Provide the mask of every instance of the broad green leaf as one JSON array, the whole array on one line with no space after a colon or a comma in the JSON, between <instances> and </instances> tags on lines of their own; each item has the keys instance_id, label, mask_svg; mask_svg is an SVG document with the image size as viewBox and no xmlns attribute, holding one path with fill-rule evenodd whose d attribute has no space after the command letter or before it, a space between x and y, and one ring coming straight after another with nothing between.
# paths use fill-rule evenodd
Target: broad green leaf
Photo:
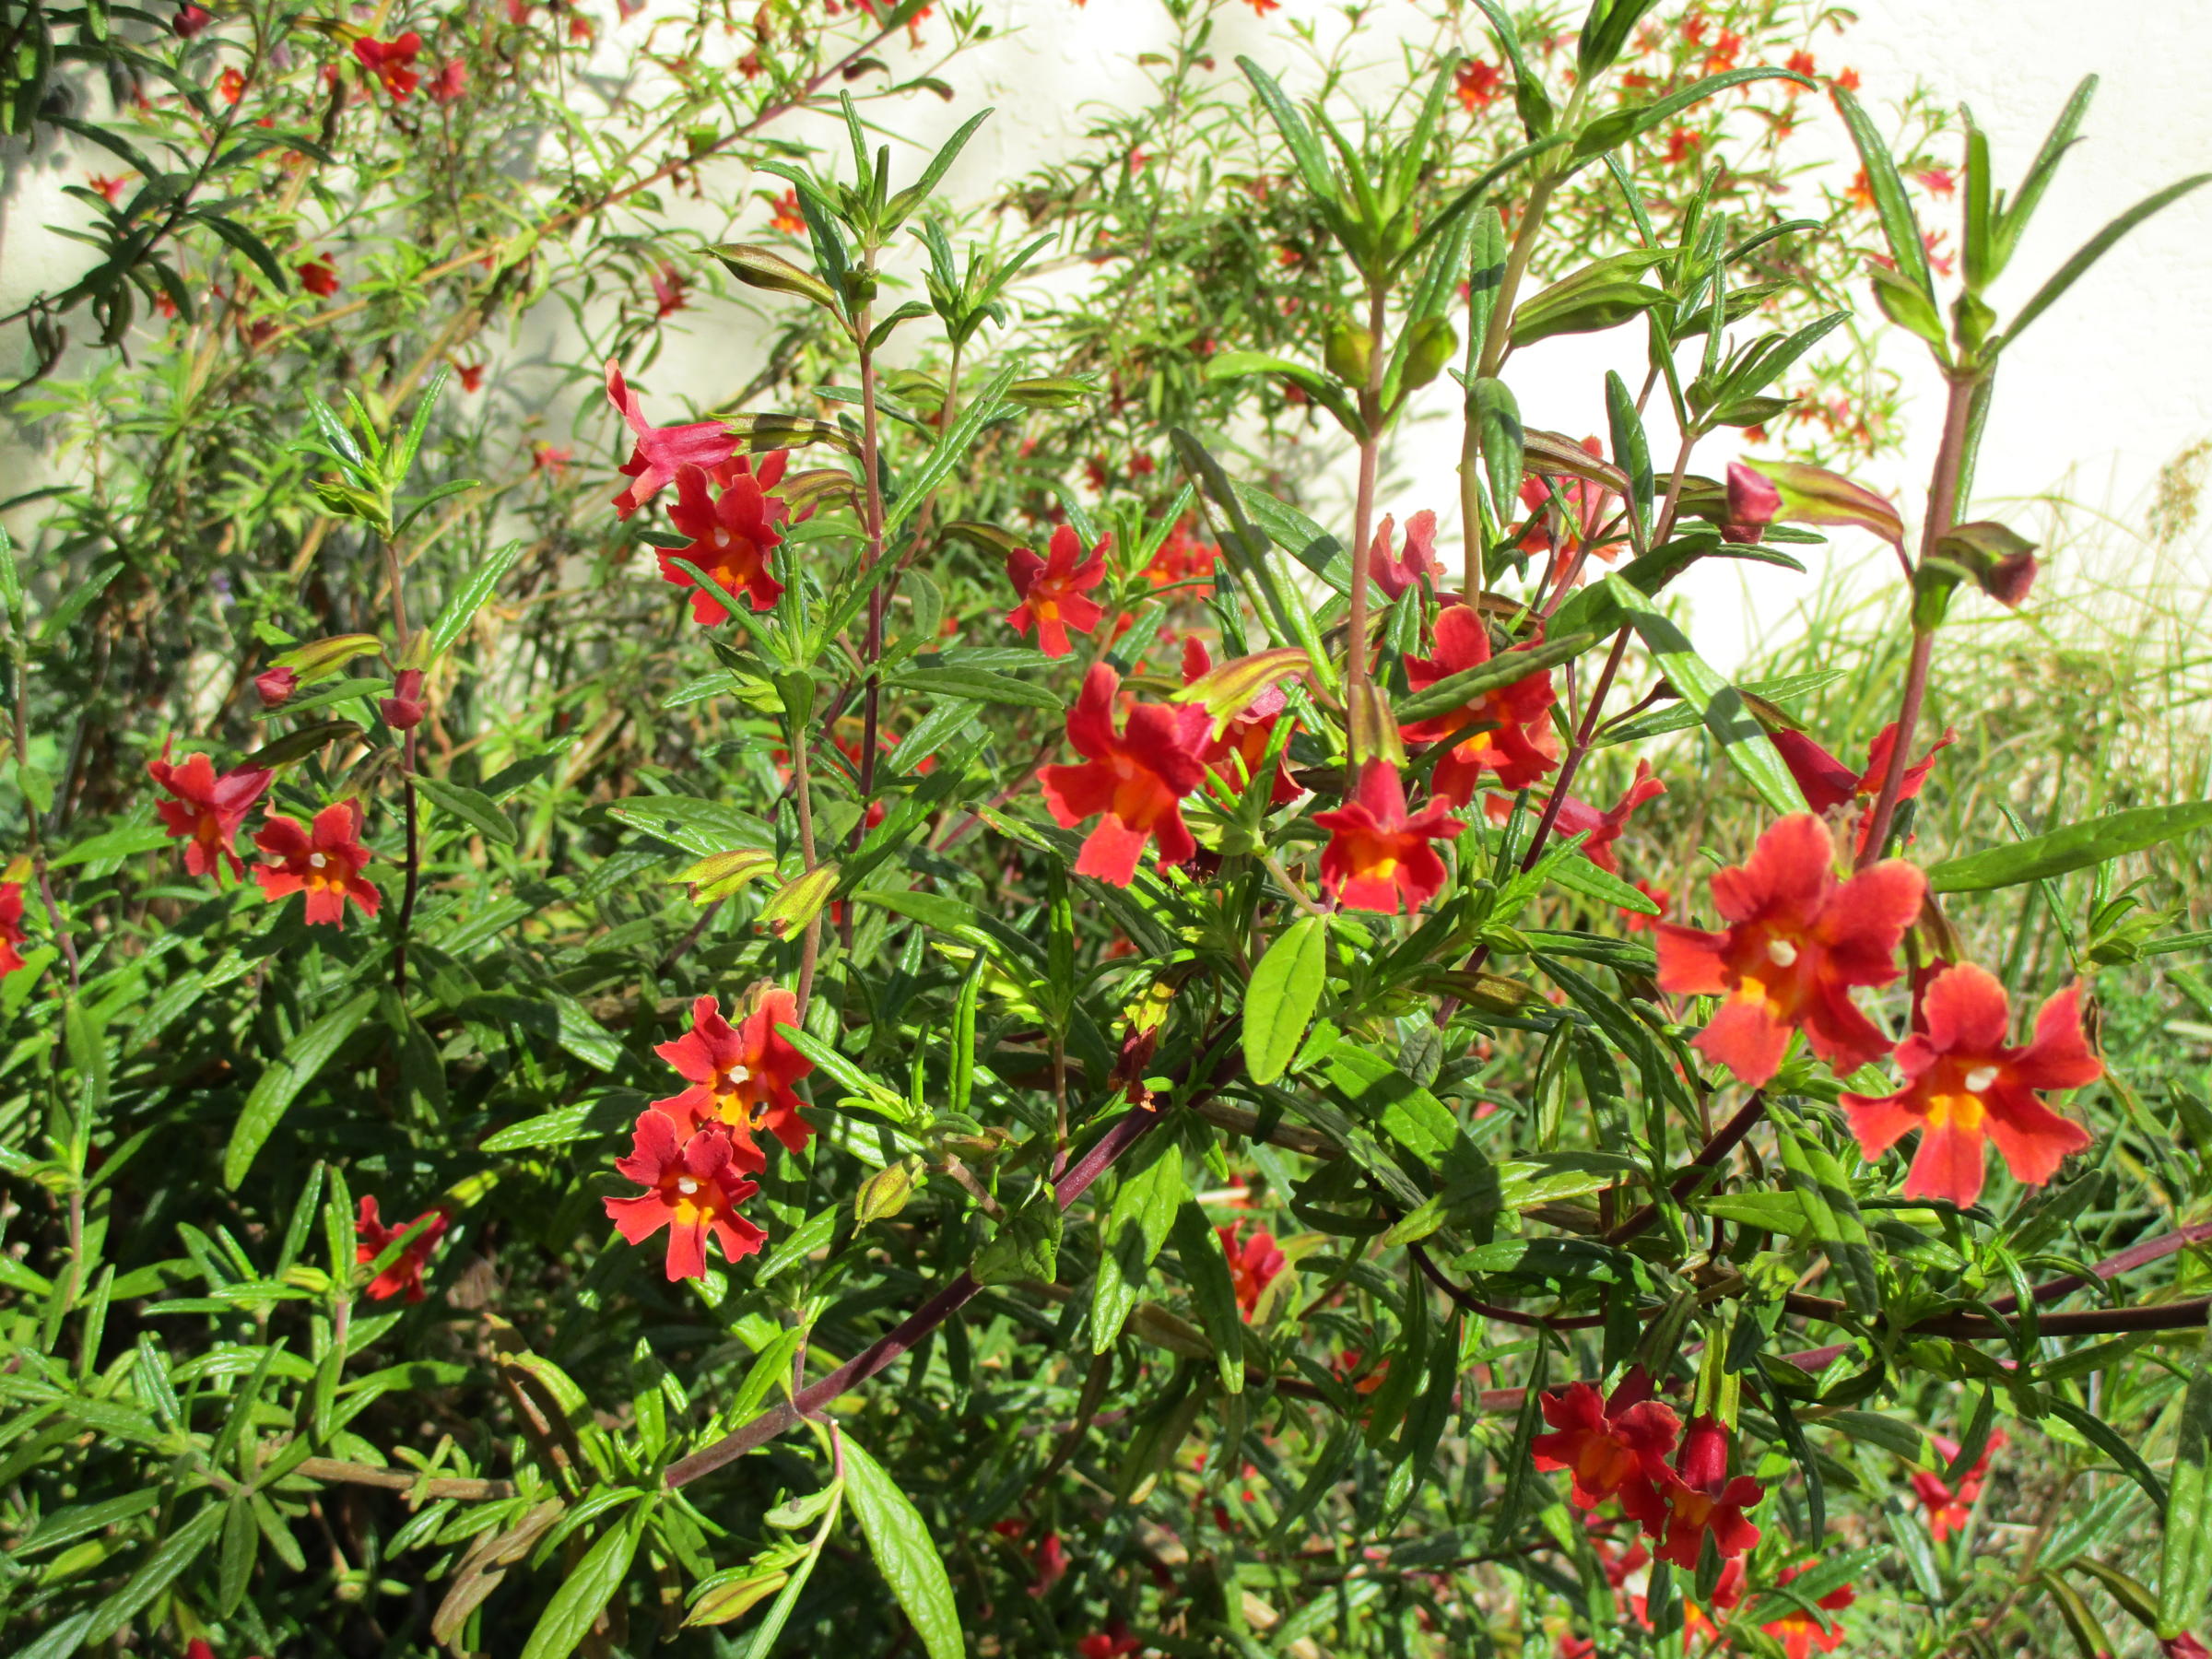
<instances>
[{"instance_id":1,"label":"broad green leaf","mask_svg":"<svg viewBox=\"0 0 2212 1659\"><path fill-rule=\"evenodd\" d=\"M524 544L518 540L510 542L486 557L449 597L427 630L429 653L434 657L450 649L522 554Z\"/></svg>"},{"instance_id":2,"label":"broad green leaf","mask_svg":"<svg viewBox=\"0 0 2212 1659\"><path fill-rule=\"evenodd\" d=\"M847 1494L874 1557L930 1659L962 1659L964 1649L952 1588L940 1551L918 1510L882 1467L848 1435L841 1441Z\"/></svg>"},{"instance_id":3,"label":"broad green leaf","mask_svg":"<svg viewBox=\"0 0 2212 1659\"><path fill-rule=\"evenodd\" d=\"M1937 894L2000 888L2062 875L2143 849L2212 826L2212 801L2132 809L2087 821L2009 845L1946 860L1926 870L1930 890Z\"/></svg>"},{"instance_id":4,"label":"broad green leaf","mask_svg":"<svg viewBox=\"0 0 2212 1659\"><path fill-rule=\"evenodd\" d=\"M1188 1194L1180 1146L1171 1135L1149 1136L1149 1143L1137 1156L1144 1159L1117 1186L1100 1233L1100 1263L1091 1301L1089 1326L1093 1352L1104 1353L1112 1347Z\"/></svg>"},{"instance_id":5,"label":"broad green leaf","mask_svg":"<svg viewBox=\"0 0 2212 1659\"><path fill-rule=\"evenodd\" d=\"M1245 995L1242 1021L1242 1043L1249 1075L1256 1083L1273 1083L1289 1066L1325 988L1329 924L1325 917L1306 916L1293 923L1275 940L1253 971Z\"/></svg>"},{"instance_id":6,"label":"broad green leaf","mask_svg":"<svg viewBox=\"0 0 2212 1659\"><path fill-rule=\"evenodd\" d=\"M1242 1347L1243 1321L1220 1237L1195 1201L1185 1199L1177 1211L1171 1232L1190 1287L1201 1326L1212 1343L1222 1388L1230 1394L1241 1393L1246 1377Z\"/></svg>"},{"instance_id":7,"label":"broad green leaf","mask_svg":"<svg viewBox=\"0 0 2212 1659\"><path fill-rule=\"evenodd\" d=\"M365 990L297 1033L282 1056L263 1072L245 1100L224 1157L223 1174L225 1185L235 1190L244 1179L260 1150L302 1088L313 1080L376 1005L378 993Z\"/></svg>"},{"instance_id":8,"label":"broad green leaf","mask_svg":"<svg viewBox=\"0 0 2212 1659\"><path fill-rule=\"evenodd\" d=\"M486 796L473 788L418 773L413 780L419 792L441 809L461 819L488 839L504 845L515 845L519 837L511 820Z\"/></svg>"},{"instance_id":9,"label":"broad green leaf","mask_svg":"<svg viewBox=\"0 0 2212 1659\"><path fill-rule=\"evenodd\" d=\"M565 1576L524 1647L522 1659L564 1659L580 1646L627 1576L644 1526L653 1508L651 1501L633 1501L630 1511L609 1527ZM635 1500L641 1494L625 1494Z\"/></svg>"}]
</instances>

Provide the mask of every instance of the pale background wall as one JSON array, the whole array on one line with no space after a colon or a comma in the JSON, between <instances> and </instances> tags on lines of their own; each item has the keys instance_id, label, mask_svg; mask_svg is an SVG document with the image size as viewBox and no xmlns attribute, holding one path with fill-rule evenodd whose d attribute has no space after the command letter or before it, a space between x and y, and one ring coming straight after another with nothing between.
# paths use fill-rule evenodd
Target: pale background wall
<instances>
[{"instance_id":1,"label":"pale background wall","mask_svg":"<svg viewBox=\"0 0 2212 1659\"><path fill-rule=\"evenodd\" d=\"M1871 107L1901 98L1919 76L1945 100L1967 100L1993 137L2001 176L2017 176L2077 78L2093 71L2105 82L2078 146L1999 292L2001 314L2116 211L2182 174L2212 167L2212 6L2194 0L2112 0L2086 9L2075 0L1862 0L1861 23L1821 53L1823 66L1854 65ZM1980 482L1981 503L2034 533L2041 512L2006 500L2058 491L2080 505L2074 530L2105 513L2114 522L2061 555L2092 564L2143 557L2129 536L2160 466L2212 429L2212 188L2139 229L2007 356ZM1134 60L1165 33L1152 0L986 0L1006 27L999 39L955 64L953 80L1000 108L952 176L954 192L978 200L992 183L1066 150L1099 109L1135 96L1142 83ZM1880 569L1871 547L1846 536L1810 580L1766 571L1721 570L1692 591L1703 641L1722 662L1781 626L1814 582L1863 580ZM39 229L81 214L59 189L98 164L51 157L16 172L0 210L0 309L76 269L78 248ZM1598 374L1641 347L1562 340L1520 355L1508 371L1531 423L1577 432L1603 429ZM1451 521L1457 441L1440 384L1430 421L1409 428L1396 448L1385 507L1438 506ZM694 337L667 352L651 378L655 399L724 394L749 353L743 333L710 314L683 318ZM1915 346L1894 353L1912 396L1906 454L1874 465L1866 481L1898 494L1911 521L1932 449L1941 386ZM1222 59L1250 50L1297 82L1294 25L1337 32L1342 13L1321 0L1290 0L1265 22L1228 7L1217 38ZM0 434L0 494L38 482L46 463ZM910 112L915 137L951 125L974 106L920 99ZM1394 61L1387 6L1357 43L1383 74ZM1848 147L1832 112L1807 100L1839 157ZM550 344L551 319L516 342L525 359ZM755 182L732 168L710 182L725 199ZM2183 559L2180 579L2203 585L2206 565ZM624 35L609 28L602 38L618 51Z\"/></svg>"}]
</instances>

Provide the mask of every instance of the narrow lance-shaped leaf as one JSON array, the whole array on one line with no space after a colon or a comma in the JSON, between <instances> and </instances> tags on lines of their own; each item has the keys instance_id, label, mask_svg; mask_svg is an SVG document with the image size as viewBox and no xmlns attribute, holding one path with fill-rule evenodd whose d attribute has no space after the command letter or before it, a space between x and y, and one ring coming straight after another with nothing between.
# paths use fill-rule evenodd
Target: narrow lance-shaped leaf
<instances>
[{"instance_id":1,"label":"narrow lance-shaped leaf","mask_svg":"<svg viewBox=\"0 0 2212 1659\"><path fill-rule=\"evenodd\" d=\"M929 1659L961 1659L965 1652L952 1588L940 1551L917 1508L877 1462L846 1435L841 1446L848 1498L880 1571L896 1595Z\"/></svg>"}]
</instances>

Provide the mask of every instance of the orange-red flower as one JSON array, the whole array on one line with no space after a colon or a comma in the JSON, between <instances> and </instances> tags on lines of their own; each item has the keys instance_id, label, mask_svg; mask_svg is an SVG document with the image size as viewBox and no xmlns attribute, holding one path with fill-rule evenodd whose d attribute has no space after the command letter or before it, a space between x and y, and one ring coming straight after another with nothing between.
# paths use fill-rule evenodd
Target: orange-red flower
<instances>
[{"instance_id":1,"label":"orange-red flower","mask_svg":"<svg viewBox=\"0 0 2212 1659\"><path fill-rule=\"evenodd\" d=\"M1228 1262L1238 1304L1247 1323L1254 1316L1263 1293L1283 1269L1288 1260L1269 1231L1255 1230L1250 1238L1240 1241L1241 1226L1217 1226L1217 1233Z\"/></svg>"},{"instance_id":2,"label":"orange-red flower","mask_svg":"<svg viewBox=\"0 0 2212 1659\"><path fill-rule=\"evenodd\" d=\"M1006 618L1018 633L1035 632L1040 648L1050 657L1064 657L1073 651L1068 629L1082 633L1093 631L1103 614L1100 606L1086 595L1103 582L1110 537L1102 537L1087 559L1076 531L1066 524L1055 527L1049 543L1049 558L1041 558L1030 548L1014 548L1006 555L1006 570L1021 602Z\"/></svg>"},{"instance_id":3,"label":"orange-red flower","mask_svg":"<svg viewBox=\"0 0 2212 1659\"><path fill-rule=\"evenodd\" d=\"M677 500L668 513L675 529L693 538L688 546L659 554L663 579L677 586L695 588L691 609L696 621L710 627L723 622L730 613L723 601L743 592L754 612L771 609L784 590L770 568L770 554L783 539L774 524L776 502L762 488L764 476L744 471L731 473L718 500L711 496L709 472L688 462L677 468ZM699 585L689 573L677 567L676 559L688 560L712 581L712 588Z\"/></svg>"},{"instance_id":4,"label":"orange-red flower","mask_svg":"<svg viewBox=\"0 0 2212 1659\"><path fill-rule=\"evenodd\" d=\"M1539 1407L1553 1431L1530 1442L1537 1469L1570 1472L1571 1503L1588 1512L1618 1497L1625 1513L1655 1533L1665 1516L1654 1485L1667 1475L1664 1459L1675 1447L1681 1424L1672 1408L1653 1398L1652 1381L1641 1367L1632 1367L1608 1397L1586 1381L1540 1395Z\"/></svg>"},{"instance_id":5,"label":"orange-red flower","mask_svg":"<svg viewBox=\"0 0 2212 1659\"><path fill-rule=\"evenodd\" d=\"M1617 500L1612 492L1589 480L1573 476L1529 476L1521 486L1521 500L1531 513L1517 545L1530 552L1558 552L1559 564L1555 582L1564 583L1585 552L1611 564L1628 544L1624 540L1597 541L1607 524L1618 517ZM1594 435L1583 440L1581 447L1594 458L1603 458L1603 446ZM1668 161L1679 160L1676 144L1670 143Z\"/></svg>"},{"instance_id":6,"label":"orange-red flower","mask_svg":"<svg viewBox=\"0 0 2212 1659\"><path fill-rule=\"evenodd\" d=\"M803 233L808 229L794 188L787 190L771 203L773 210L771 228L778 231L794 235Z\"/></svg>"},{"instance_id":7,"label":"orange-red flower","mask_svg":"<svg viewBox=\"0 0 2212 1659\"><path fill-rule=\"evenodd\" d=\"M17 882L0 883L0 978L25 967L21 947L28 938L22 921L25 908L21 883Z\"/></svg>"},{"instance_id":8,"label":"orange-red flower","mask_svg":"<svg viewBox=\"0 0 2212 1659\"><path fill-rule=\"evenodd\" d=\"M246 88L246 82L243 73L234 66L225 67L218 78L218 95L226 104L234 105L241 101Z\"/></svg>"},{"instance_id":9,"label":"orange-red flower","mask_svg":"<svg viewBox=\"0 0 2212 1659\"><path fill-rule=\"evenodd\" d=\"M736 441L723 422L712 420L671 427L653 427L643 418L641 397L629 390L618 364L611 359L605 367L607 398L633 431L635 441L630 458L617 470L633 481L613 499L619 517L625 520L675 479L677 469L685 464L711 469L728 462L735 452Z\"/></svg>"},{"instance_id":10,"label":"orange-red flower","mask_svg":"<svg viewBox=\"0 0 2212 1659\"><path fill-rule=\"evenodd\" d=\"M410 29L387 42L366 37L354 41L352 50L355 56L394 101L406 101L421 78L412 66L423 42L418 33Z\"/></svg>"},{"instance_id":11,"label":"orange-red flower","mask_svg":"<svg viewBox=\"0 0 2212 1659\"><path fill-rule=\"evenodd\" d=\"M242 880L245 867L232 848L232 839L249 811L271 782L274 773L266 769L242 768L218 776L207 755L195 753L177 766L169 762L169 746L165 743L161 757L148 764L149 777L174 798L156 804L170 837L187 841L184 855L187 871L195 876L211 875L218 859L227 860L235 877Z\"/></svg>"},{"instance_id":12,"label":"orange-red flower","mask_svg":"<svg viewBox=\"0 0 2212 1659\"><path fill-rule=\"evenodd\" d=\"M1200 760L1232 790L1241 795L1265 763L1287 700L1279 685L1271 684L1225 724L1217 736L1210 723L1192 724L1199 733L1194 746ZM1194 638L1184 639L1182 670L1185 686L1192 684L1212 669L1210 654L1203 641ZM1301 791L1288 771L1286 754L1277 754L1269 804L1280 806L1298 797Z\"/></svg>"},{"instance_id":13,"label":"orange-red flower","mask_svg":"<svg viewBox=\"0 0 2212 1659\"><path fill-rule=\"evenodd\" d=\"M1759 1500L1764 1488L1751 1477L1727 1477L1729 1433L1713 1417L1697 1418L1688 1428L1673 1470L1660 1470L1659 1494L1665 1505L1665 1533L1655 1554L1687 1571L1696 1571L1704 1538L1710 1536L1723 1559L1743 1554L1759 1542L1760 1531L1744 1513Z\"/></svg>"},{"instance_id":14,"label":"orange-red flower","mask_svg":"<svg viewBox=\"0 0 2212 1659\"><path fill-rule=\"evenodd\" d=\"M1718 1636L1721 1620L1742 1602L1747 1575L1742 1557L1726 1559L1710 1601L1702 1604L1685 1596L1683 1607L1685 1641L1693 1641ZM1650 1621L1644 1609L1639 1606L1639 1617L1649 1629Z\"/></svg>"},{"instance_id":15,"label":"orange-red flower","mask_svg":"<svg viewBox=\"0 0 2212 1659\"><path fill-rule=\"evenodd\" d=\"M451 1222L443 1208L435 1208L407 1223L389 1228L380 1222L378 1200L371 1194L359 1198L357 1216L357 1265L372 1263L392 1242L418 1222L429 1223L367 1287L366 1293L371 1300L387 1300L402 1293L409 1303L424 1300L423 1273L430 1256Z\"/></svg>"},{"instance_id":16,"label":"orange-red flower","mask_svg":"<svg viewBox=\"0 0 2212 1659\"><path fill-rule=\"evenodd\" d=\"M1671 994L1720 995L1723 1004L1696 1041L1697 1048L1748 1085L1761 1086L1775 1075L1794 1028L1803 1030L1813 1052L1842 1074L1886 1054L1890 1041L1850 1000L1851 988L1886 984L1897 977L1895 956L1905 929L1918 913L1925 885L1920 871L1900 860L1884 861L1841 881L1834 873L1832 843L1820 818L1796 813L1775 823L1761 836L1747 864L1717 871L1711 882L1715 907L1730 926L1719 934L1664 921L1657 928L1658 983Z\"/></svg>"},{"instance_id":17,"label":"orange-red flower","mask_svg":"<svg viewBox=\"0 0 2212 1659\"><path fill-rule=\"evenodd\" d=\"M318 297L329 297L339 290L341 284L335 267L328 260L317 259L300 265L295 269L302 287L310 293Z\"/></svg>"},{"instance_id":18,"label":"orange-red flower","mask_svg":"<svg viewBox=\"0 0 2212 1659\"><path fill-rule=\"evenodd\" d=\"M1156 550L1143 573L1148 584L1157 591L1188 581L1202 581L1213 577L1219 555L1218 545L1201 541L1190 534L1188 518L1178 521ZM1211 591L1209 586L1192 588L1186 596L1203 599Z\"/></svg>"},{"instance_id":19,"label":"orange-red flower","mask_svg":"<svg viewBox=\"0 0 2212 1659\"><path fill-rule=\"evenodd\" d=\"M1982 1490L1992 1456L2008 1442L2002 1430L1992 1434L1980 1457L1961 1477L1955 1488L1934 1471L1912 1470L1910 1477L1912 1486L1926 1511L1930 1536L1939 1544L1966 1525L1972 1506ZM1930 1432L1928 1441L1947 1465L1956 1460L1961 1449L1958 1442Z\"/></svg>"},{"instance_id":20,"label":"orange-red flower","mask_svg":"<svg viewBox=\"0 0 2212 1659\"><path fill-rule=\"evenodd\" d=\"M466 66L460 59L450 59L443 63L430 79L427 89L434 100L441 104L452 104L465 95L467 77Z\"/></svg>"},{"instance_id":21,"label":"orange-red flower","mask_svg":"<svg viewBox=\"0 0 2212 1659\"><path fill-rule=\"evenodd\" d=\"M1779 1619L1761 1625L1762 1631L1780 1641L1787 1659L1809 1659L1812 1652L1830 1653L1841 1644L1844 1634L1840 1620L1822 1621L1802 1608L1793 1607ZM1856 1597L1854 1588L1848 1583L1817 1599L1817 1606L1833 1612L1851 1606ZM1781 1571L1778 1582L1785 1584L1801 1575L1802 1569L1791 1567Z\"/></svg>"},{"instance_id":22,"label":"orange-red flower","mask_svg":"<svg viewBox=\"0 0 2212 1659\"><path fill-rule=\"evenodd\" d=\"M1435 794L1459 807L1467 805L1485 772L1496 775L1500 786L1515 791L1537 782L1558 763L1558 740L1547 713L1555 700L1550 673L1539 670L1445 713L1404 725L1401 735L1408 742L1441 742L1472 725L1483 728L1459 738L1433 771L1431 786ZM1418 693L1447 677L1490 662L1492 653L1487 627L1476 612L1464 605L1445 608L1436 619L1434 658L1406 657L1405 666L1410 689Z\"/></svg>"},{"instance_id":23,"label":"orange-red flower","mask_svg":"<svg viewBox=\"0 0 2212 1659\"><path fill-rule=\"evenodd\" d=\"M1314 815L1315 825L1332 832L1321 859L1321 880L1331 896L1346 908L1391 913L1417 912L1442 888L1447 871L1431 841L1455 838L1466 826L1452 816L1448 802L1433 797L1417 813L1408 815L1400 774L1394 765L1371 758L1360 769L1357 796L1337 809Z\"/></svg>"},{"instance_id":24,"label":"orange-red flower","mask_svg":"<svg viewBox=\"0 0 2212 1659\"><path fill-rule=\"evenodd\" d=\"M1391 547L1395 519L1385 514L1369 548L1369 569L1371 579L1394 601L1414 587L1425 575L1433 584L1441 571L1434 552L1436 514L1425 509L1411 515L1406 524L1402 552L1394 556Z\"/></svg>"},{"instance_id":25,"label":"orange-red flower","mask_svg":"<svg viewBox=\"0 0 2212 1659\"><path fill-rule=\"evenodd\" d=\"M1804 733L1787 731L1771 734L1771 740L1814 811L1824 815L1861 799L1870 803L1881 789L1896 742L1897 724L1887 724L1870 745L1865 770L1854 774L1850 767ZM1912 799L1920 793L1940 750L1958 740L1955 729L1947 728L1921 759L1904 769L1898 801ZM1861 817L1856 830L1862 847L1871 808Z\"/></svg>"},{"instance_id":26,"label":"orange-red flower","mask_svg":"<svg viewBox=\"0 0 2212 1659\"><path fill-rule=\"evenodd\" d=\"M763 1169L766 1159L755 1142L756 1132L766 1130L794 1154L803 1151L814 1131L803 1116L794 1086L815 1068L782 1033L799 1025L795 997L778 986L758 990L735 1028L722 1016L717 997L702 995L694 1001L691 1032L655 1050L691 1087L652 1105L683 1128L725 1127L735 1139L733 1160L747 1169Z\"/></svg>"},{"instance_id":27,"label":"orange-red flower","mask_svg":"<svg viewBox=\"0 0 2212 1659\"><path fill-rule=\"evenodd\" d=\"M1553 823L1557 834L1568 838L1589 830L1589 838L1580 849L1591 861L1610 873L1618 874L1619 865L1614 847L1636 809L1647 801L1665 793L1665 785L1653 774L1649 762L1640 759L1630 785L1612 808L1602 810L1570 794L1564 798ZM1503 821L1511 816L1512 803L1509 798L1494 794L1485 797L1486 815L1495 821Z\"/></svg>"},{"instance_id":28,"label":"orange-red flower","mask_svg":"<svg viewBox=\"0 0 2212 1659\"><path fill-rule=\"evenodd\" d=\"M659 1112L648 1110L636 1120L631 1154L616 1161L616 1170L646 1189L641 1194L603 1200L606 1212L628 1243L638 1244L668 1228L666 1277L670 1280L704 1277L707 1240L712 1237L731 1263L759 1249L766 1234L739 1213L738 1206L758 1191L758 1184L743 1175L735 1160L733 1136L718 1125L680 1139L674 1120Z\"/></svg>"},{"instance_id":29,"label":"orange-red flower","mask_svg":"<svg viewBox=\"0 0 2212 1659\"><path fill-rule=\"evenodd\" d=\"M1181 815L1179 801L1198 787L1206 771L1196 747L1204 733L1204 711L1132 701L1124 730L1117 733L1112 720L1120 677L1102 662L1092 666L1066 722L1067 737L1085 762L1046 766L1040 775L1045 803L1061 827L1072 828L1095 816L1100 819L1083 843L1076 871L1116 886L1128 886L1147 842L1156 840L1162 865L1181 864L1194 854L1197 846Z\"/></svg>"},{"instance_id":30,"label":"orange-red flower","mask_svg":"<svg viewBox=\"0 0 2212 1659\"><path fill-rule=\"evenodd\" d=\"M1081 1659L1122 1659L1125 1655L1135 1653L1142 1644L1118 1619L1110 1623L1105 1631L1087 1635L1077 1642L1077 1651Z\"/></svg>"},{"instance_id":31,"label":"orange-red flower","mask_svg":"<svg viewBox=\"0 0 2212 1659\"><path fill-rule=\"evenodd\" d=\"M1925 1029L1913 1030L1895 1053L1906 1086L1895 1094L1878 1098L1846 1093L1841 1100L1865 1156L1872 1161L1912 1129L1923 1133L1903 1192L1906 1197L1947 1199L1962 1206L1975 1203L1983 1183L1983 1138L1994 1141L2015 1178L2032 1185L2047 1182L2065 1156L2091 1144L2087 1131L2050 1111L2038 1092L2083 1087L2103 1075L2082 1028L2079 982L2069 985L2041 1005L2030 1044L2008 1046L2009 1004L2004 985L1978 964L1961 963L1944 970L1930 981L1919 1006Z\"/></svg>"},{"instance_id":32,"label":"orange-red flower","mask_svg":"<svg viewBox=\"0 0 2212 1659\"><path fill-rule=\"evenodd\" d=\"M359 802L347 799L324 808L314 817L312 832L289 816L271 813L254 838L255 847L278 862L257 866L253 873L268 900L277 900L296 892L305 892L304 919L310 924L342 925L347 900L351 900L370 918L376 916L381 901L379 889L360 876L371 856L359 839L362 817Z\"/></svg>"},{"instance_id":33,"label":"orange-red flower","mask_svg":"<svg viewBox=\"0 0 2212 1659\"><path fill-rule=\"evenodd\" d=\"M1454 93L1465 109L1471 113L1488 106L1499 96L1504 78L1503 66L1480 60L1466 60L1457 66L1454 76Z\"/></svg>"}]
</instances>

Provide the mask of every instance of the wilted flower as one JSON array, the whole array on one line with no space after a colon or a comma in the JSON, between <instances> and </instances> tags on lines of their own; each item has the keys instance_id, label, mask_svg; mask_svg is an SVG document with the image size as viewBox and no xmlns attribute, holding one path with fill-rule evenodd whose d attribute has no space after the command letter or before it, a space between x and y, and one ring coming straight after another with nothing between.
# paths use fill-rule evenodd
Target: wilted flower
<instances>
[{"instance_id":1,"label":"wilted flower","mask_svg":"<svg viewBox=\"0 0 2212 1659\"><path fill-rule=\"evenodd\" d=\"M675 479L678 467L688 465L712 469L732 459L737 441L724 422L712 420L665 428L649 425L643 418L640 396L629 390L618 364L611 359L606 366L606 397L629 425L636 440L630 458L617 470L633 481L613 499L619 517L625 520Z\"/></svg>"},{"instance_id":2,"label":"wilted flower","mask_svg":"<svg viewBox=\"0 0 2212 1659\"><path fill-rule=\"evenodd\" d=\"M172 797L156 806L170 836L188 841L183 853L187 870L194 876L211 875L218 859L227 860L235 877L243 878L244 865L232 848L232 838L249 811L274 779L272 771L246 767L218 776L207 755L195 753L175 766L169 761L170 747L166 742L161 757L148 764L148 776Z\"/></svg>"}]
</instances>

